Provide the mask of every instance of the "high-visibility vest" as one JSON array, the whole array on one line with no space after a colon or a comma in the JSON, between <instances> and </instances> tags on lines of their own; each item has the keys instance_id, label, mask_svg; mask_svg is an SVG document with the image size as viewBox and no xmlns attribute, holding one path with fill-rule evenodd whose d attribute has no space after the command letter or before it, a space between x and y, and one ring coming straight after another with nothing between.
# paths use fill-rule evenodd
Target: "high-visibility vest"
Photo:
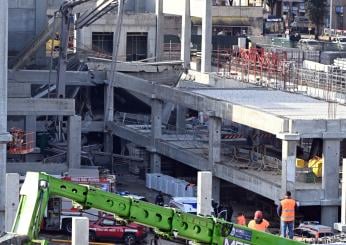
<instances>
[{"instance_id":1,"label":"high-visibility vest","mask_svg":"<svg viewBox=\"0 0 346 245\"><path fill-rule=\"evenodd\" d=\"M240 225L244 225L242 226L246 225L246 217L245 219L244 215L240 215L242 216L238 216L237 219L237 224Z\"/></svg>"},{"instance_id":2,"label":"high-visibility vest","mask_svg":"<svg viewBox=\"0 0 346 245\"><path fill-rule=\"evenodd\" d=\"M284 199L279 203L281 203L282 211L281 216L281 220L287 222L294 221L295 217L295 211L296 201L293 199Z\"/></svg>"},{"instance_id":3,"label":"high-visibility vest","mask_svg":"<svg viewBox=\"0 0 346 245\"><path fill-rule=\"evenodd\" d=\"M249 228L254 229L256 230L265 232L266 230L269 226L269 222L266 220L264 218L260 224L256 224L256 221L255 220L251 220L248 225Z\"/></svg>"}]
</instances>

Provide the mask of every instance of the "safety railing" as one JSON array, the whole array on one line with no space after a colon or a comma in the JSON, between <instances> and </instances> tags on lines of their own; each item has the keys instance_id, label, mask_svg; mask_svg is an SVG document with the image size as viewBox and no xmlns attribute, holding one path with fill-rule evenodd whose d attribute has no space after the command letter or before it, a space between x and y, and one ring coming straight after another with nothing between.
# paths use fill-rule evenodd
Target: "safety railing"
<instances>
[{"instance_id":1,"label":"safety railing","mask_svg":"<svg viewBox=\"0 0 346 245\"><path fill-rule=\"evenodd\" d=\"M12 141L8 143L8 153L11 154L15 154L22 155L30 153L34 151L35 143L34 138L36 133L32 132L27 132L26 134L23 130L15 128L11 128L10 132L12 136Z\"/></svg>"}]
</instances>

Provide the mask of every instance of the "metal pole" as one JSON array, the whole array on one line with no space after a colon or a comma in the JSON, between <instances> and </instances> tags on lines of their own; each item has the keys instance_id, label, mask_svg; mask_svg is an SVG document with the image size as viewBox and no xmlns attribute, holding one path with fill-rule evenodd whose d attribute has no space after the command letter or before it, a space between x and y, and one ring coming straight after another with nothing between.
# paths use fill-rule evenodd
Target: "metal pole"
<instances>
[{"instance_id":1,"label":"metal pole","mask_svg":"<svg viewBox=\"0 0 346 245\"><path fill-rule=\"evenodd\" d=\"M333 0L330 0L330 21L329 26L330 24L329 29L329 39L331 42L332 30L332 23L333 15L332 17L333 13Z\"/></svg>"},{"instance_id":2,"label":"metal pole","mask_svg":"<svg viewBox=\"0 0 346 245\"><path fill-rule=\"evenodd\" d=\"M123 21L124 0L119 0L118 11L118 15L116 19L116 24L115 29L113 35L113 45L112 62L111 66L110 79L109 83L107 87L107 96L105 117L106 121L113 121L114 119L114 115L113 117L114 111L114 97L113 93L114 89L113 87L115 83L115 78L117 62L118 51L121 32L122 21Z\"/></svg>"},{"instance_id":3,"label":"metal pole","mask_svg":"<svg viewBox=\"0 0 346 245\"><path fill-rule=\"evenodd\" d=\"M8 61L8 0L0 0L1 7L0 10L0 44L1 42L0 49L0 87L0 137L7 134L7 83ZM5 231L5 201L6 175L6 141L0 142L0 205L0 233Z\"/></svg>"}]
</instances>

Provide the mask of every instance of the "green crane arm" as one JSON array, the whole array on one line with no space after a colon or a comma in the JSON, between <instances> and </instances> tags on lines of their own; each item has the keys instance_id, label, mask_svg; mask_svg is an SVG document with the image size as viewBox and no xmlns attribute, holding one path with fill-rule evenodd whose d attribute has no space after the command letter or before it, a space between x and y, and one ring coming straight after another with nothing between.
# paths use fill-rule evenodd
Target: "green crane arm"
<instances>
[{"instance_id":1,"label":"green crane arm","mask_svg":"<svg viewBox=\"0 0 346 245\"><path fill-rule=\"evenodd\" d=\"M39 234L40 226L49 198L53 196L64 197L76 202L86 208L95 208L105 212L111 213L124 219L155 228L171 237L178 237L204 244L219 245L226 245L231 244L235 241L251 245L297 245L302 243L295 241L282 238L274 235L253 230L211 217L200 216L184 213L174 209L164 207L103 191L92 186L80 185L67 181L55 178L43 173L28 172L24 183L20 192L21 197L11 234L17 237L26 237L26 244L34 244Z\"/></svg>"}]
</instances>

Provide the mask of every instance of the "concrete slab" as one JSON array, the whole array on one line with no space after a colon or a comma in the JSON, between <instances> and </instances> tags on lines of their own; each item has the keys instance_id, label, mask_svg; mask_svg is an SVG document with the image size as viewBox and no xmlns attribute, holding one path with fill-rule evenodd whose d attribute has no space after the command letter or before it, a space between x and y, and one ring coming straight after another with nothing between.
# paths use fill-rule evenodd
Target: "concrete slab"
<instances>
[{"instance_id":1,"label":"concrete slab","mask_svg":"<svg viewBox=\"0 0 346 245\"><path fill-rule=\"evenodd\" d=\"M202 90L193 90L194 93L207 96L215 99L222 100L247 107L290 119L313 120L326 120L330 119L328 115L328 103L324 101L315 99L302 95L289 93L276 90L248 89L229 90L221 89L220 90L214 89L204 89ZM346 119L346 106L338 105L336 113L336 119Z\"/></svg>"},{"instance_id":2,"label":"concrete slab","mask_svg":"<svg viewBox=\"0 0 346 245\"><path fill-rule=\"evenodd\" d=\"M281 197L281 174L279 169L264 171L254 167L249 167L249 164L235 160L232 156L223 154L219 163L214 166L215 176L222 179L247 189L272 200L278 202ZM166 138L170 139L170 136L163 135L160 141L155 144L156 151L160 154L169 157L196 169L203 170L207 169L208 163L208 143L181 140L171 141L162 140ZM322 197L321 183L303 183L296 180L296 195L302 206L311 205L321 205L321 195ZM150 140L150 132L144 133L134 127L127 127L123 125L112 123L107 125L113 129L114 134L122 138L130 141L142 147L148 147Z\"/></svg>"}]
</instances>

